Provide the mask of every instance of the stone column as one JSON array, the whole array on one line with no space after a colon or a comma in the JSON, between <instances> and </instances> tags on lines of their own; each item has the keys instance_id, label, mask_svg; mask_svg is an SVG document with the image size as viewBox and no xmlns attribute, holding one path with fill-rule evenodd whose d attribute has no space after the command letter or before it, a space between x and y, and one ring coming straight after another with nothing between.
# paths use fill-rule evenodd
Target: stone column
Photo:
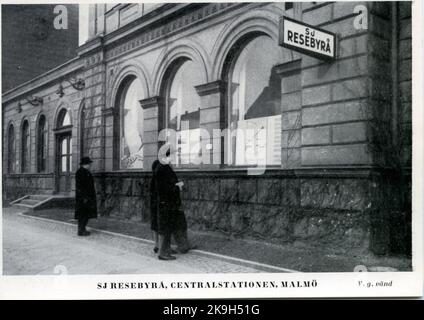
<instances>
[{"instance_id":1,"label":"stone column","mask_svg":"<svg viewBox=\"0 0 424 320\"><path fill-rule=\"evenodd\" d=\"M281 78L281 89L282 135L281 155L282 163L282 167L286 169L291 169L300 167L301 128L301 88L300 69L301 65L300 60L295 60L278 66L277 72Z\"/></svg>"},{"instance_id":2,"label":"stone column","mask_svg":"<svg viewBox=\"0 0 424 320\"><path fill-rule=\"evenodd\" d=\"M378 17L376 21L371 13L375 9L369 10L370 26L365 29L353 27L355 17L352 13L359 2L338 2L319 5L309 3L303 9L302 22L314 25L325 25L325 30L337 33L338 57L332 61L324 61L307 56L302 59L302 142L301 161L303 167L348 166L358 166L371 165L373 161L368 125L370 106L370 93L373 89L374 84L378 84L382 89L377 91L383 96L389 96L390 92L385 88L390 82L383 78L379 77L374 82L373 69L384 67L374 62L373 54L375 42L372 35L383 33L387 30L387 21ZM383 73L391 72L388 67ZM379 43L387 40L377 39ZM385 14L381 11L378 15Z\"/></svg>"},{"instance_id":3,"label":"stone column","mask_svg":"<svg viewBox=\"0 0 424 320\"><path fill-rule=\"evenodd\" d=\"M199 123L199 127L206 130L209 134L209 138L203 138L201 142L203 150L210 150L209 164L203 163L200 168L209 169L220 169L220 164L213 160L215 159L220 159L222 164L224 147L221 142L224 140L219 137L213 137L213 129L221 129L225 128L225 123L224 114L221 112L224 100L225 84L223 81L218 80L216 81L197 86L196 89L201 99ZM218 145L221 145L218 149L213 147Z\"/></svg>"},{"instance_id":4,"label":"stone column","mask_svg":"<svg viewBox=\"0 0 424 320\"><path fill-rule=\"evenodd\" d=\"M157 96L138 101L143 109L143 116L144 120L143 127L143 168L146 170L150 170L152 164L158 157L158 152L159 148L158 139L159 132L161 128L161 123L159 115L159 108L163 105L161 97Z\"/></svg>"},{"instance_id":5,"label":"stone column","mask_svg":"<svg viewBox=\"0 0 424 320\"><path fill-rule=\"evenodd\" d=\"M105 85L105 68L104 53L101 42L95 43L96 51L85 57L85 67L83 75L84 83L85 107L87 124L85 129L87 132L86 138L84 142L88 149L88 155L93 160L92 171L99 172L106 170L104 161L105 157L104 132L104 125L105 95L106 90ZM74 141L74 147L76 147L76 141ZM78 137L75 133L73 137Z\"/></svg>"},{"instance_id":6,"label":"stone column","mask_svg":"<svg viewBox=\"0 0 424 320\"><path fill-rule=\"evenodd\" d=\"M113 151L114 143L114 116L115 112L113 107L109 107L103 111L104 122L105 126L104 152L105 156L105 171L112 171L114 168L114 149Z\"/></svg>"}]
</instances>

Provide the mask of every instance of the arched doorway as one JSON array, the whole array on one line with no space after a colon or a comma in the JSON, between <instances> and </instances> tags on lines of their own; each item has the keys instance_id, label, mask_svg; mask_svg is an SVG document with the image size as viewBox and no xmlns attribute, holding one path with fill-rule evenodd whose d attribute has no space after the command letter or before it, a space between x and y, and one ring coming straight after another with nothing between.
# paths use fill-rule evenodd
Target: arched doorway
<instances>
[{"instance_id":1,"label":"arched doorway","mask_svg":"<svg viewBox=\"0 0 424 320\"><path fill-rule=\"evenodd\" d=\"M56 139L56 164L55 169L56 175L56 184L55 188L57 193L69 193L71 190L71 183L72 161L72 126L70 117L69 113L67 109L63 109L59 112L57 120L55 133Z\"/></svg>"}]
</instances>

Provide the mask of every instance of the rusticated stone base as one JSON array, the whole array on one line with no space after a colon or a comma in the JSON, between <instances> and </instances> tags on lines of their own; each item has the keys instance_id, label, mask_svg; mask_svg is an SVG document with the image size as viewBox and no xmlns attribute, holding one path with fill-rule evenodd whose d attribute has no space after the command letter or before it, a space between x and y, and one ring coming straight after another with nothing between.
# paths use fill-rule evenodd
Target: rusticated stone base
<instances>
[{"instance_id":1,"label":"rusticated stone base","mask_svg":"<svg viewBox=\"0 0 424 320\"><path fill-rule=\"evenodd\" d=\"M3 176L2 184L3 196L3 205L6 205L10 202L29 194L39 194L52 193L54 187L53 184L53 176L48 174L17 174L15 175Z\"/></svg>"},{"instance_id":2,"label":"rusticated stone base","mask_svg":"<svg viewBox=\"0 0 424 320\"><path fill-rule=\"evenodd\" d=\"M198 231L211 231L218 232L231 236L255 239L276 243L298 242L308 245L323 245L343 250L366 250L370 248L371 231L370 214L379 204L377 192L379 185L369 176L341 175L322 176L298 174L291 170L267 171L261 176L250 176L240 171L177 172L180 179L184 181L184 188L182 193L183 205L190 229ZM150 173L138 173L107 173L97 176L102 182L102 190L99 195L102 214L149 222L149 193Z\"/></svg>"},{"instance_id":3,"label":"rusticated stone base","mask_svg":"<svg viewBox=\"0 0 424 320\"><path fill-rule=\"evenodd\" d=\"M254 239L276 243L296 242L302 245L324 246L344 251L351 250L369 250L381 253L389 252L391 238L396 239L396 244L404 236L397 230L408 230L407 219L410 213L400 210L399 189L393 187L393 180L390 175L383 178L369 170L342 172L333 170L331 174L316 169L312 174L310 171L278 170L267 171L264 175L250 176L244 171L177 171L178 178L185 183L181 194L189 228L198 231L210 231L219 232L230 236ZM147 172L112 172L95 174L99 211L101 215L118 217L131 220L149 222L150 218L149 189L151 174ZM4 183L7 187L6 194L14 193L22 195L37 191L38 185L48 183L39 177L31 181L22 177L17 179L6 179ZM409 250L407 245L399 251L404 253ZM390 226L395 222L397 227Z\"/></svg>"}]
</instances>

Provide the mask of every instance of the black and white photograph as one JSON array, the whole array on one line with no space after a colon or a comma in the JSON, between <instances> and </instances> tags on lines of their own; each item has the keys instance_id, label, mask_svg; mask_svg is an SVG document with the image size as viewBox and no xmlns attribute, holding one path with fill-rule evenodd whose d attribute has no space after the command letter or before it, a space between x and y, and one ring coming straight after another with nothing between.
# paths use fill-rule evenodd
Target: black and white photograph
<instances>
[{"instance_id":1,"label":"black and white photograph","mask_svg":"<svg viewBox=\"0 0 424 320\"><path fill-rule=\"evenodd\" d=\"M1 3L2 176L2 275L0 279L0 298L15 298L24 292L1 290L28 277L38 282L26 294L43 299L42 282L47 280L59 297L70 297L80 276L94 281L84 285L88 292L141 295L207 297L229 288L225 296L267 297L318 296L348 294L338 287L344 276L352 296L422 295L422 129L423 121L422 102L422 61L422 22L414 29L423 9L420 1L200 2L67 3Z\"/></svg>"}]
</instances>

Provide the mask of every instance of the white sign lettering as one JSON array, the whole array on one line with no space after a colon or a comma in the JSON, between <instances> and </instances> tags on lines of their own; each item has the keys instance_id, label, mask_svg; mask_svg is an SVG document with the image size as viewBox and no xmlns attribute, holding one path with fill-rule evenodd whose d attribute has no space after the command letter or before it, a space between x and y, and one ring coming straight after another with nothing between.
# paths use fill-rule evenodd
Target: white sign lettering
<instances>
[{"instance_id":1,"label":"white sign lettering","mask_svg":"<svg viewBox=\"0 0 424 320\"><path fill-rule=\"evenodd\" d=\"M334 59L336 56L336 38L334 34L330 32L307 25L285 17L283 17L280 22L280 37L279 44L290 49L320 58L327 59Z\"/></svg>"}]
</instances>

